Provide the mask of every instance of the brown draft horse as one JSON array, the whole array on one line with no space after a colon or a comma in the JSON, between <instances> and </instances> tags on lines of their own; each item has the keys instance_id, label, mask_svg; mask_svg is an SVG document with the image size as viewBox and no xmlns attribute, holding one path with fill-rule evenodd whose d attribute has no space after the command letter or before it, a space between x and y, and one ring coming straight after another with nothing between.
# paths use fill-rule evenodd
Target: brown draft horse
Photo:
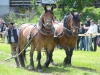
<instances>
[{"instance_id":1,"label":"brown draft horse","mask_svg":"<svg viewBox=\"0 0 100 75\"><path fill-rule=\"evenodd\" d=\"M54 30L53 23L52 25L54 15L53 12L53 7L52 5L51 9L47 9L45 5L44 7L45 12L44 10L44 12L41 16L39 20L39 23L35 26L29 24L25 24L20 27L18 41L19 39L19 50L17 51L21 52L21 50L22 50L27 42L27 39L29 35L30 37L29 36L30 40L34 34L37 34L33 39L31 43L30 59L30 67L28 67L32 70L34 70L34 66L33 55L35 48L37 51L37 59L38 63L37 67L38 71L42 71L41 62L40 63L41 57L41 52L42 48L47 48L47 57L46 61L44 65L46 66L44 67L48 67L50 63L52 57L52 53L56 45L54 41L53 40ZM22 67L25 67L24 61L25 51L23 51L23 54L22 52L20 56L19 54L19 57L20 63Z\"/></svg>"},{"instance_id":2,"label":"brown draft horse","mask_svg":"<svg viewBox=\"0 0 100 75\"><path fill-rule=\"evenodd\" d=\"M69 13L69 11L65 16L62 22L59 23L54 25L56 30L56 35L59 37L55 39L56 42L61 45L64 50L65 50L66 56L64 60L65 65L71 65L71 59L73 52L74 49L78 38L79 29L80 25L80 16L82 15L77 12L73 12Z\"/></svg>"}]
</instances>

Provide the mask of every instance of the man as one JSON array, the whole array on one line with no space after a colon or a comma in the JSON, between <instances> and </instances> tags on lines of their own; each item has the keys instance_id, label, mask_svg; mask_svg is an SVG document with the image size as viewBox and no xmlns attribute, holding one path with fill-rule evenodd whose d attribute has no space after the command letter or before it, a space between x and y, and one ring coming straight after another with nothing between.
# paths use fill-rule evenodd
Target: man
<instances>
[{"instance_id":1,"label":"man","mask_svg":"<svg viewBox=\"0 0 100 75\"><path fill-rule=\"evenodd\" d=\"M9 22L7 25L8 29L6 29L6 35L8 39L8 43L10 44L11 48L11 53L13 57L17 54L18 40L18 32L19 32L17 28L16 30L13 26L13 23ZM18 68L19 66L18 58L16 56L15 61Z\"/></svg>"},{"instance_id":2,"label":"man","mask_svg":"<svg viewBox=\"0 0 100 75\"><path fill-rule=\"evenodd\" d=\"M95 52L97 50L96 39L97 41L97 36L95 35L91 35L97 33L98 33L98 28L96 24L94 24L94 20L93 19L89 22L91 23L89 30L85 33L88 34L90 34L89 38L90 40L90 44L89 42L91 51L93 49ZM92 47L92 40L93 38L94 46L94 50Z\"/></svg>"},{"instance_id":3,"label":"man","mask_svg":"<svg viewBox=\"0 0 100 75\"><path fill-rule=\"evenodd\" d=\"M85 33L86 32L87 32L90 26L90 17L88 16L87 15L86 20L84 24ZM86 35L85 37L86 49L85 47L86 51L90 50L89 39L88 35L87 37Z\"/></svg>"}]
</instances>

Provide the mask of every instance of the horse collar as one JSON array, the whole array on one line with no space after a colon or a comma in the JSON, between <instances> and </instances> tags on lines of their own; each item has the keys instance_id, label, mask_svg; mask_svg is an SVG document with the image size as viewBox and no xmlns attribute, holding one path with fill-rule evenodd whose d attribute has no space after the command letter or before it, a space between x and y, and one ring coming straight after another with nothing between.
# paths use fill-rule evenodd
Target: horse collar
<instances>
[{"instance_id":1,"label":"horse collar","mask_svg":"<svg viewBox=\"0 0 100 75\"><path fill-rule=\"evenodd\" d=\"M39 32L44 35L53 35L54 33L54 28L53 28L49 31L48 31L43 28L41 28L40 30L39 28Z\"/></svg>"}]
</instances>

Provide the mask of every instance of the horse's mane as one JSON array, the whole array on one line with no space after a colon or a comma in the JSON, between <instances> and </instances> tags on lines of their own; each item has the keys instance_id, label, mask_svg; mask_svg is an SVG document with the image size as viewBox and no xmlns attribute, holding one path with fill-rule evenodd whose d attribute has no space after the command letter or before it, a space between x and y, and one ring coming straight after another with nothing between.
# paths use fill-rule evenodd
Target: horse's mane
<instances>
[{"instance_id":1,"label":"horse's mane","mask_svg":"<svg viewBox=\"0 0 100 75\"><path fill-rule=\"evenodd\" d=\"M66 14L63 20L63 26L66 28L68 28L68 19L70 15L70 12L66 13Z\"/></svg>"},{"instance_id":2,"label":"horse's mane","mask_svg":"<svg viewBox=\"0 0 100 75\"><path fill-rule=\"evenodd\" d=\"M74 16L72 17L73 19L76 23L79 22L80 18L79 14L77 13L79 12L74 12L72 13L68 12L68 14L67 12L63 20L63 26L66 28L68 28L68 24L69 20L68 22L69 17Z\"/></svg>"}]
</instances>

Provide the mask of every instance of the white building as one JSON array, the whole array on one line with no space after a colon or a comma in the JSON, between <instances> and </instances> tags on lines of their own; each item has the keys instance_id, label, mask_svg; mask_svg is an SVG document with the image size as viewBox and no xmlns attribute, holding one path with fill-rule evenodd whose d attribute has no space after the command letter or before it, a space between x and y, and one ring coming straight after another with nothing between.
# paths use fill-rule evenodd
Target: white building
<instances>
[{"instance_id":1,"label":"white building","mask_svg":"<svg viewBox=\"0 0 100 75\"><path fill-rule=\"evenodd\" d=\"M19 7L21 6L25 7L30 6L32 6L31 1L32 0L0 0L0 17L2 17L6 14L12 11L16 13L20 12L19 11Z\"/></svg>"},{"instance_id":2,"label":"white building","mask_svg":"<svg viewBox=\"0 0 100 75\"><path fill-rule=\"evenodd\" d=\"M0 17L4 17L2 16L5 15L7 13L9 13L9 0L0 0Z\"/></svg>"},{"instance_id":3,"label":"white building","mask_svg":"<svg viewBox=\"0 0 100 75\"><path fill-rule=\"evenodd\" d=\"M27 8L25 7L30 7L30 8L34 5L32 4L31 3L32 0L0 0L0 17L2 17L6 14L12 11L16 13L17 13L21 12L19 10L20 7ZM36 5L42 4L43 5L47 4L45 5L51 5L56 3L56 0L36 0Z\"/></svg>"}]
</instances>

